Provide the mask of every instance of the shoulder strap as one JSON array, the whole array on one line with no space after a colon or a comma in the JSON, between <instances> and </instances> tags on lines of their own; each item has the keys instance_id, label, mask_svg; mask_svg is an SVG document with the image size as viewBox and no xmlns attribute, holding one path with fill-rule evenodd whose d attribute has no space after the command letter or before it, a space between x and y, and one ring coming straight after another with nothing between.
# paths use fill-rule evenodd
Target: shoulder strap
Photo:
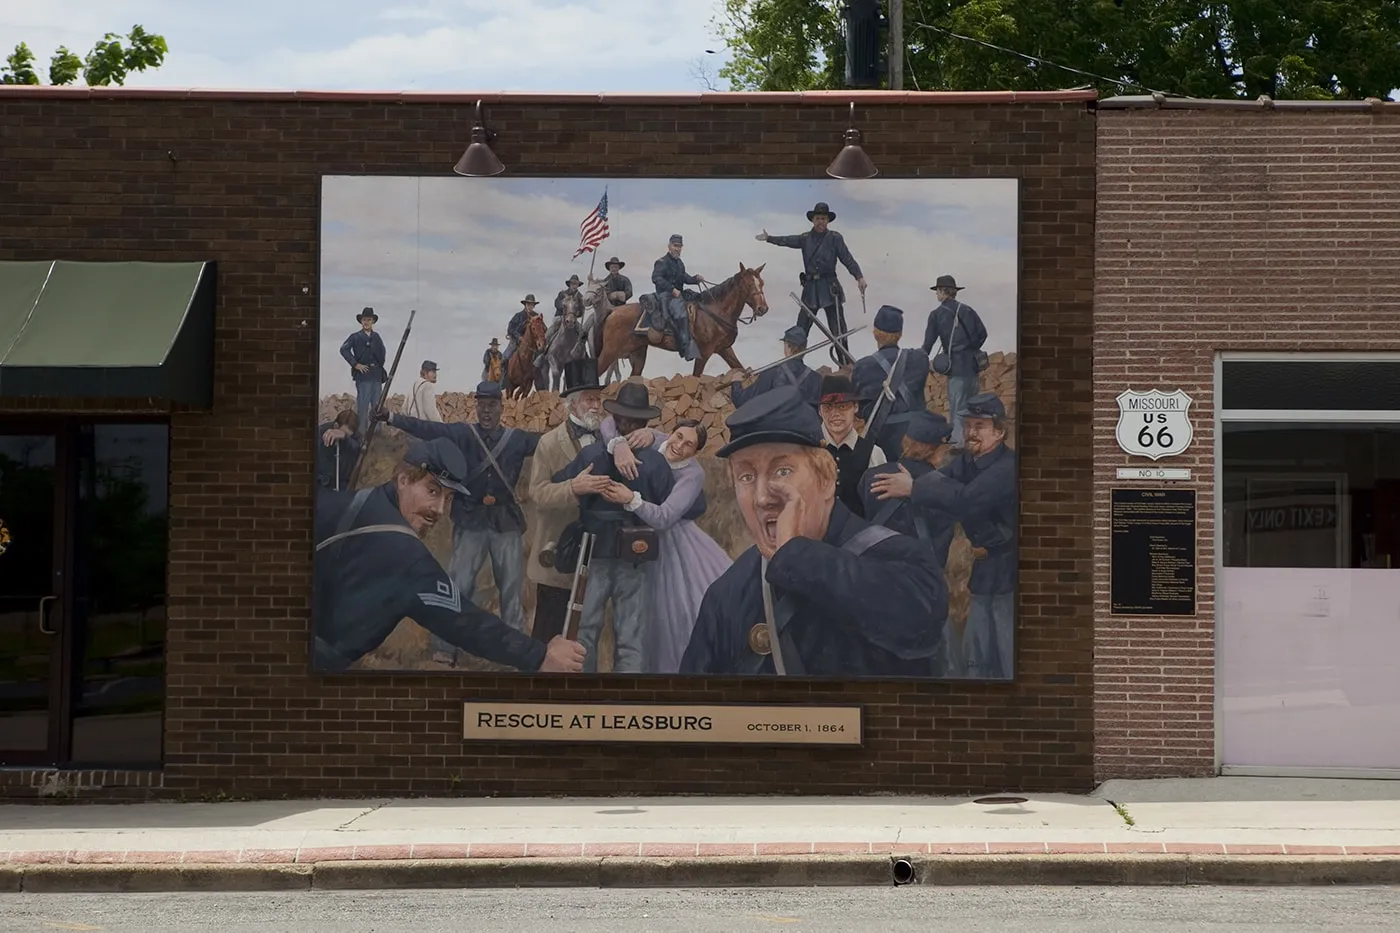
<instances>
[{"instance_id":1,"label":"shoulder strap","mask_svg":"<svg viewBox=\"0 0 1400 933\"><path fill-rule=\"evenodd\" d=\"M363 534L385 532L404 533L417 538L417 534L409 526L393 524L380 524L363 526L331 536L316 546L316 551L320 551L334 543L344 539Z\"/></svg>"},{"instance_id":2,"label":"shoulder strap","mask_svg":"<svg viewBox=\"0 0 1400 933\"><path fill-rule=\"evenodd\" d=\"M359 491L355 494L345 512L337 524L337 537L348 531L375 487L370 487Z\"/></svg>"},{"instance_id":3,"label":"shoulder strap","mask_svg":"<svg viewBox=\"0 0 1400 933\"><path fill-rule=\"evenodd\" d=\"M891 518L900 505L904 504L905 500L900 498L891 498L883 503L879 509L870 520L873 525L884 527L886 522Z\"/></svg>"},{"instance_id":4,"label":"shoulder strap","mask_svg":"<svg viewBox=\"0 0 1400 933\"><path fill-rule=\"evenodd\" d=\"M888 528L877 525L869 525L859 531L840 547L853 555L859 556L875 545L897 534L896 532Z\"/></svg>"}]
</instances>

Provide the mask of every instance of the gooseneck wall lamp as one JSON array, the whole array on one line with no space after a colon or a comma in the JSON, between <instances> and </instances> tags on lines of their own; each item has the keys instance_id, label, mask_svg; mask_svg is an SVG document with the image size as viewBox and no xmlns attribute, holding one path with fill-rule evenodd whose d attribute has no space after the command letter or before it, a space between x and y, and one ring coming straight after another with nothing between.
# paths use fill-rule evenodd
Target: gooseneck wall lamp
<instances>
[{"instance_id":1,"label":"gooseneck wall lamp","mask_svg":"<svg viewBox=\"0 0 1400 933\"><path fill-rule=\"evenodd\" d=\"M476 177L493 176L503 173L506 168L489 147L489 141L496 135L487 128L482 116L482 102L478 100L475 106L475 118L471 133L471 142L454 167L454 172L460 175Z\"/></svg>"},{"instance_id":2,"label":"gooseneck wall lamp","mask_svg":"<svg viewBox=\"0 0 1400 933\"><path fill-rule=\"evenodd\" d=\"M827 175L840 179L860 179L875 177L879 172L870 158L861 147L861 134L854 124L855 102L850 103L850 124L844 135L845 145L827 168Z\"/></svg>"}]
</instances>

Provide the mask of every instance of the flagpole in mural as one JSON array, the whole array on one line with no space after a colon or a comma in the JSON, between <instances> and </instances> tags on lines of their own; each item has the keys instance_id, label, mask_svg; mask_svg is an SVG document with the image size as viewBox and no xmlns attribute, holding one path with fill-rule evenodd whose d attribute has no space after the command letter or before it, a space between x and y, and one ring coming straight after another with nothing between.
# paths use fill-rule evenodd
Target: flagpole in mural
<instances>
[{"instance_id":1,"label":"flagpole in mural","mask_svg":"<svg viewBox=\"0 0 1400 933\"><path fill-rule=\"evenodd\" d=\"M571 259L575 259L584 252L592 252L589 277L592 281L596 260L597 248L609 235L607 186L597 205L580 224L580 245Z\"/></svg>"}]
</instances>

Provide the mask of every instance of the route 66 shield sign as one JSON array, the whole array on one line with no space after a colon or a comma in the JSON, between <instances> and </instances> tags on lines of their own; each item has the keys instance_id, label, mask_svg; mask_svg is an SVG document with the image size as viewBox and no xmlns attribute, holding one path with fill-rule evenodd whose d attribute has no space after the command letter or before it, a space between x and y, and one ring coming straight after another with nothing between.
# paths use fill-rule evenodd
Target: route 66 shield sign
<instances>
[{"instance_id":1,"label":"route 66 shield sign","mask_svg":"<svg viewBox=\"0 0 1400 933\"><path fill-rule=\"evenodd\" d=\"M1192 438L1192 427L1188 412L1192 399L1179 389L1167 394L1154 389L1145 392L1132 390L1125 391L1116 398L1121 413L1116 429L1116 440L1121 449L1130 455L1146 457L1154 461L1179 454L1186 450Z\"/></svg>"}]
</instances>

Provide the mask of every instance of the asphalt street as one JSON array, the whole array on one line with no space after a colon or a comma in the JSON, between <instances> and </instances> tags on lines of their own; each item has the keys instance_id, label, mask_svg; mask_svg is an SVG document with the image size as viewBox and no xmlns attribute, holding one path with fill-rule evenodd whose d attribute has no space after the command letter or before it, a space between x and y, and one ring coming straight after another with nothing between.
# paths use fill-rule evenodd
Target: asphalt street
<instances>
[{"instance_id":1,"label":"asphalt street","mask_svg":"<svg viewBox=\"0 0 1400 933\"><path fill-rule=\"evenodd\" d=\"M950 888L903 887L710 890L562 889L256 894L64 895L0 894L0 933L51 933L57 931L224 933L376 933L401 930L416 933L539 933L750 933L754 931L923 933L938 929L1071 933L1183 931L1400 931L1400 888L1068 887Z\"/></svg>"}]
</instances>

